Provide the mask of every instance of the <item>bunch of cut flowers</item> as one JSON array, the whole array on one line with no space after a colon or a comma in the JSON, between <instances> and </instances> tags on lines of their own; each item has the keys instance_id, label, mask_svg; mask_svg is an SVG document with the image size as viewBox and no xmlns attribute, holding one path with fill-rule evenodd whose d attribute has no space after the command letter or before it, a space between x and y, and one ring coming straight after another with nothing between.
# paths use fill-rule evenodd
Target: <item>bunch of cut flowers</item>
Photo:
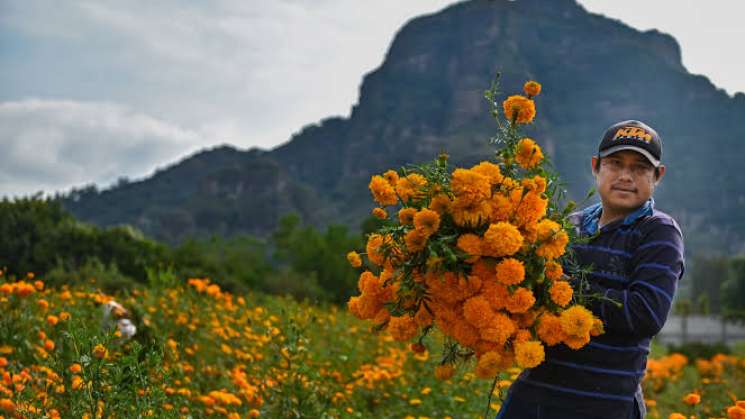
<instances>
[{"instance_id":1,"label":"bunch of cut flowers","mask_svg":"<svg viewBox=\"0 0 745 419\"><path fill-rule=\"evenodd\" d=\"M372 214L382 220L381 227L369 235L364 253L350 252L347 257L352 265L362 269L358 283L360 294L349 299L348 308L359 319L372 321L374 330L386 330L398 341L411 342L412 351L426 351L428 334L438 329L444 341L442 358L434 372L438 379L450 379L459 363L474 365L474 372L478 377L495 380L499 373L513 367L532 368L544 362L544 346L565 345L576 350L586 345L591 337L603 333L602 322L587 309L588 300L575 293L562 267L568 260L567 247L572 237L573 227L567 218L574 204L564 199L565 192L538 144L521 133L522 127L533 122L536 114L535 100L542 86L533 80L524 84L524 94L499 99L497 78L485 95L498 126L497 134L489 141L496 146L495 157L472 166L451 169L446 153L431 162L373 176L368 186L377 205Z\"/></svg>"}]
</instances>

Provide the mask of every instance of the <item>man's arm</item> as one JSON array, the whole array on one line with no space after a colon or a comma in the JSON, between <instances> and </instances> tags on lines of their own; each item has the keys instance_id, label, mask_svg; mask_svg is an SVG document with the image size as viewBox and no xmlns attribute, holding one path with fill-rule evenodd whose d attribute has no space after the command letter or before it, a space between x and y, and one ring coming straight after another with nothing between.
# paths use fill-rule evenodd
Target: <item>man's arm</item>
<instances>
[{"instance_id":1,"label":"man's arm","mask_svg":"<svg viewBox=\"0 0 745 419\"><path fill-rule=\"evenodd\" d=\"M604 287L594 282L590 284L591 293L598 293L623 304L622 308L609 301L598 300L592 304L591 310L602 320L607 330L615 333L651 337L657 334L662 328L667 318L677 286L677 282L682 276L684 269L683 244L682 236L676 225L657 223L645 234L640 245L632 256L633 271L629 280L630 284L626 290L620 290Z\"/></svg>"}]
</instances>

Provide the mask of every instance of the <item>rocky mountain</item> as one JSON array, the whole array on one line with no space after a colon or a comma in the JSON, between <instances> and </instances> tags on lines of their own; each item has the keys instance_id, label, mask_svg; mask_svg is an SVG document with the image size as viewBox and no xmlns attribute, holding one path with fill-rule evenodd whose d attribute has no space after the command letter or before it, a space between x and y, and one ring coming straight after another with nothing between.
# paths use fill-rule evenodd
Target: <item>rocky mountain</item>
<instances>
[{"instance_id":1,"label":"rocky mountain","mask_svg":"<svg viewBox=\"0 0 745 419\"><path fill-rule=\"evenodd\" d=\"M543 83L544 91L537 99L538 116L528 133L542 145L567 184L571 196L581 199L592 184L589 161L605 128L618 120L641 119L657 129L664 141L663 160L669 170L656 194L657 205L680 220L691 247L745 250L745 178L739 174L745 139L745 94L728 95L703 76L690 74L682 65L680 47L672 37L654 30L641 32L613 19L590 13L573 0L469 0L454 5L439 12L411 20L396 35L381 66L363 77L358 101L348 118L330 118L306 127L280 147L267 151L242 151L227 146L204 151L161 170L148 179L102 191L91 188L71 192L63 202L77 217L103 225L129 223L156 237L175 241L187 235L251 233L262 234L272 230L281 214L294 210L312 224L346 223L356 227L373 205L366 186L371 174L432 158L446 150L455 164L470 164L491 156L487 139L496 129L483 96L497 70L502 73L502 92L517 92L527 78Z\"/></svg>"}]
</instances>

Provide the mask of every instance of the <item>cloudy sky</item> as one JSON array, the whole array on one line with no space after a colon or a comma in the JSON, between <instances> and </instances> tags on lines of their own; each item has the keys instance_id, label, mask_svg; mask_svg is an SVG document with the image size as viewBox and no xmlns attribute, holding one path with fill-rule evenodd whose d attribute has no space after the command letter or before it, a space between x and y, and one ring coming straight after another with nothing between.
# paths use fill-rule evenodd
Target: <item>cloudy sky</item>
<instances>
[{"instance_id":1,"label":"cloudy sky","mask_svg":"<svg viewBox=\"0 0 745 419\"><path fill-rule=\"evenodd\" d=\"M372 2L342 0L277 0L271 1L219 0L208 2L185 0L146 1L90 0L0 0L0 196L19 196L41 191L51 193L90 183L107 186L121 176L138 179L201 148L227 143L243 148L270 148L286 141L303 126L333 115L346 116L357 99L361 77L378 66L397 30L410 18L438 11L454 0L379 0ZM738 20L745 10L743 2L724 0L579 0L588 10L614 17L642 30L655 28L673 35L681 43L684 64L691 72L704 75L731 94L745 91L745 54L739 53L745 29Z\"/></svg>"}]
</instances>

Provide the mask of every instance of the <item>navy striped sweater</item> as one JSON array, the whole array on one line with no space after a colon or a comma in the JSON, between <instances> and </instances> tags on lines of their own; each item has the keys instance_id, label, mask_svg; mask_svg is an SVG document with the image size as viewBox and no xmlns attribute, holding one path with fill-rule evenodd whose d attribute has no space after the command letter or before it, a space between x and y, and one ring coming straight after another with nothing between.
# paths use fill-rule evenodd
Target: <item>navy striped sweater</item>
<instances>
[{"instance_id":1,"label":"navy striped sweater","mask_svg":"<svg viewBox=\"0 0 745 419\"><path fill-rule=\"evenodd\" d=\"M651 338L659 332L667 318L678 283L684 272L683 240L680 228L672 217L653 208L655 202L651 199L624 219L620 219L603 226L596 237L588 243L573 245L580 266L592 265L592 271L588 278L592 291L622 303L622 308L608 302L596 301L590 309L601 318L605 326L605 334L593 338L587 346L575 351L562 344L546 348L546 361L538 367L524 371L511 387L509 396L537 403L574 409L580 414L615 419L627 419L637 404L644 411L640 382L644 374ZM580 235L586 237L598 232L597 224L602 208L597 204L569 216Z\"/></svg>"}]
</instances>

